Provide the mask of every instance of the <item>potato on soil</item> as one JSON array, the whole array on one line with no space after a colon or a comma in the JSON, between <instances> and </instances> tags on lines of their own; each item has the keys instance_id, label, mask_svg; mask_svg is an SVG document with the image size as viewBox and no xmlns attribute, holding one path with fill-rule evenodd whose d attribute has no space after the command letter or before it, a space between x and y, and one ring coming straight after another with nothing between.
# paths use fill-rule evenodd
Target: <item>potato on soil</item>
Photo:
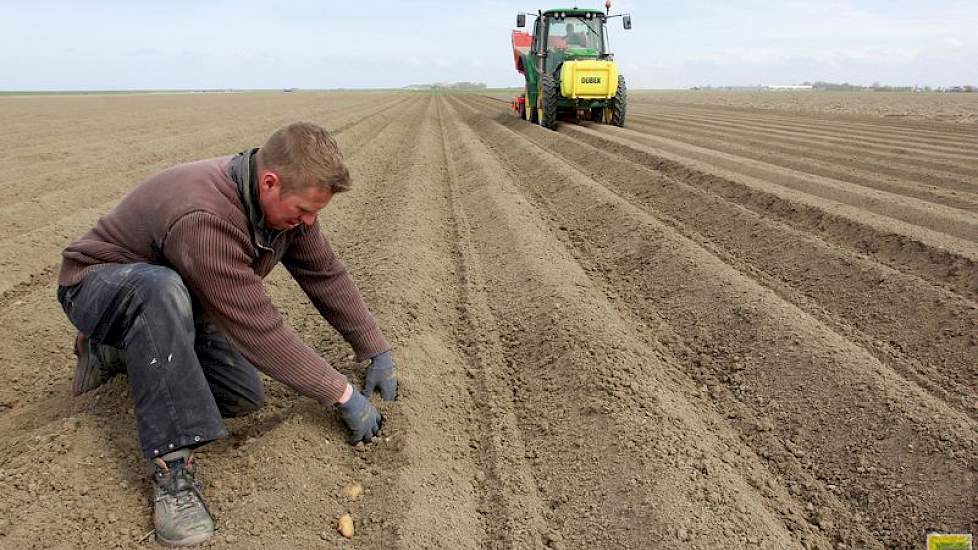
<instances>
[{"instance_id":1,"label":"potato on soil","mask_svg":"<svg viewBox=\"0 0 978 550\"><path fill-rule=\"evenodd\" d=\"M351 515L347 513L339 517L337 531L343 536L348 539L352 539L354 535L354 524Z\"/></svg>"},{"instance_id":2,"label":"potato on soil","mask_svg":"<svg viewBox=\"0 0 978 550\"><path fill-rule=\"evenodd\" d=\"M352 482L344 487L341 492L341 496L351 500L356 500L362 496L364 492L363 486L358 482Z\"/></svg>"}]
</instances>

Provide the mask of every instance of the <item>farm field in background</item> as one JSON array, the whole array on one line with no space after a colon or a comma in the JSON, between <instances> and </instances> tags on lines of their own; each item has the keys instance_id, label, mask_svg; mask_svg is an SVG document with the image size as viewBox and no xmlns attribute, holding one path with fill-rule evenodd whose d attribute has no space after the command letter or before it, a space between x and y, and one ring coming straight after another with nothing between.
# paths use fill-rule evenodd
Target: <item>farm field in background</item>
<instances>
[{"instance_id":1,"label":"farm field in background","mask_svg":"<svg viewBox=\"0 0 978 550\"><path fill-rule=\"evenodd\" d=\"M785 111L796 114L813 116L838 115L842 117L864 117L871 120L876 118L878 122L907 120L912 121L928 121L968 124L978 124L978 93L912 93L890 92L817 92L810 91L788 92L783 91L749 92L699 91L687 91L640 92L635 98L637 102L663 105L672 103L690 106L696 105L746 110Z\"/></svg>"},{"instance_id":2,"label":"farm field in background","mask_svg":"<svg viewBox=\"0 0 978 550\"><path fill-rule=\"evenodd\" d=\"M314 121L334 132L354 177L354 191L335 198L320 221L392 342L402 384L399 402L379 405L388 418L380 442L351 450L335 414L267 379L267 406L252 416L227 421L232 437L200 452L201 475L220 530L208 545L219 548L622 548L907 549L923 547L927 532L978 532L975 493L978 453L978 94L717 93L631 91L625 128L563 121L553 133L510 114L511 93L340 92L0 97L4 169L0 176L0 323L5 329L0 358L0 548L153 547L147 469L138 452L126 382L121 378L78 398L70 395L72 329L54 297L59 253L142 179L175 163L234 153L261 143L275 129L294 120ZM345 374L358 375L348 349L282 269L267 279L269 292L298 333ZM334 529L337 516L352 514L358 534L347 542ZM349 501L341 489L353 481L365 486L364 497Z\"/></svg>"}]
</instances>

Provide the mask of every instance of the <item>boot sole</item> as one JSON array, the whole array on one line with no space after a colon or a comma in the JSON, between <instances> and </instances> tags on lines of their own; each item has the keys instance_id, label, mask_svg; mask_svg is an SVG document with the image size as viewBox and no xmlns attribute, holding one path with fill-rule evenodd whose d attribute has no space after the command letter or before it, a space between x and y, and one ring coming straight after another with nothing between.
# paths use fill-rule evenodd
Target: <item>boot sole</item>
<instances>
[{"instance_id":1,"label":"boot sole","mask_svg":"<svg viewBox=\"0 0 978 550\"><path fill-rule=\"evenodd\" d=\"M109 381L116 373L110 373L106 371L98 358L93 355L86 338L80 336L75 339L74 352L77 358L72 385L72 393L76 396L84 394L97 388Z\"/></svg>"},{"instance_id":2,"label":"boot sole","mask_svg":"<svg viewBox=\"0 0 978 550\"><path fill-rule=\"evenodd\" d=\"M105 382L105 378L98 367L94 363L94 359L89 352L87 344L83 342L76 338L75 353L77 360L72 383L72 393L77 396L88 392L100 386Z\"/></svg>"},{"instance_id":3,"label":"boot sole","mask_svg":"<svg viewBox=\"0 0 978 550\"><path fill-rule=\"evenodd\" d=\"M169 540L157 535L157 540L161 543L168 546L189 546L199 544L207 540L212 537L214 533L210 532L211 533L205 533L193 535L177 540Z\"/></svg>"}]
</instances>

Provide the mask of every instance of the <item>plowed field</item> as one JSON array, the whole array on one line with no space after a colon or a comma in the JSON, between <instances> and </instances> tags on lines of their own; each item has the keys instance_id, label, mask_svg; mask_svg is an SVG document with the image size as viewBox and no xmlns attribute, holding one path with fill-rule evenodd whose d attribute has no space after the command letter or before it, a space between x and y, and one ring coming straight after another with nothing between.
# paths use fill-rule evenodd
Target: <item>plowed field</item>
<instances>
[{"instance_id":1,"label":"plowed field","mask_svg":"<svg viewBox=\"0 0 978 550\"><path fill-rule=\"evenodd\" d=\"M70 396L72 329L53 296L59 253L139 180L173 163L232 153L261 142L279 125L302 118L333 130L355 178L355 190L333 201L320 220L394 345L402 386L399 402L380 405L388 418L380 442L351 449L336 414L268 379L268 404L259 413L227 422L233 437L200 452L201 476L221 530L209 545L230 548L624 548L921 549L928 531L978 532L978 131L969 124L742 109L635 96L626 128L564 122L555 133L514 118L501 98L473 95L302 93L1 98L0 263L0 548L153 547L147 468L138 455L127 386L123 376L80 398ZM361 368L283 269L268 278L268 290L301 336L354 379ZM348 542L335 531L336 517L351 512L358 533ZM352 502L340 490L356 480L367 492Z\"/></svg>"}]
</instances>

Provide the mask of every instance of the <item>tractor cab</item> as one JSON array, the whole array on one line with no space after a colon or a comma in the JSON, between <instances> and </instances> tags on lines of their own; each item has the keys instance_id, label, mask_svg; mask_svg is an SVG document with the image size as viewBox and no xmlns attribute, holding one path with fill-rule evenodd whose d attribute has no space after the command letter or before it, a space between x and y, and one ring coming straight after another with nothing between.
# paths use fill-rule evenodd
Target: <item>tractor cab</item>
<instances>
[{"instance_id":1,"label":"tractor cab","mask_svg":"<svg viewBox=\"0 0 978 550\"><path fill-rule=\"evenodd\" d=\"M624 29L631 29L630 15L610 15L602 10L575 8L544 9L534 14L532 35L518 30L513 32L514 58L517 70L526 77L525 93L514 100L514 109L527 119L553 129L559 114L619 125L624 123L625 101L624 81L618 73L607 39L607 23L610 18L622 17ZM517 17L517 27L526 27L526 14L520 13ZM610 12L610 0L605 7Z\"/></svg>"},{"instance_id":2,"label":"tractor cab","mask_svg":"<svg viewBox=\"0 0 978 550\"><path fill-rule=\"evenodd\" d=\"M533 37L538 37L539 45L535 44L537 52L542 52L545 44L546 64L551 71L566 60L587 59L603 59L611 57L605 38L606 34L605 30L606 24L604 14L600 12L571 12L551 10L543 14L539 19Z\"/></svg>"}]
</instances>

